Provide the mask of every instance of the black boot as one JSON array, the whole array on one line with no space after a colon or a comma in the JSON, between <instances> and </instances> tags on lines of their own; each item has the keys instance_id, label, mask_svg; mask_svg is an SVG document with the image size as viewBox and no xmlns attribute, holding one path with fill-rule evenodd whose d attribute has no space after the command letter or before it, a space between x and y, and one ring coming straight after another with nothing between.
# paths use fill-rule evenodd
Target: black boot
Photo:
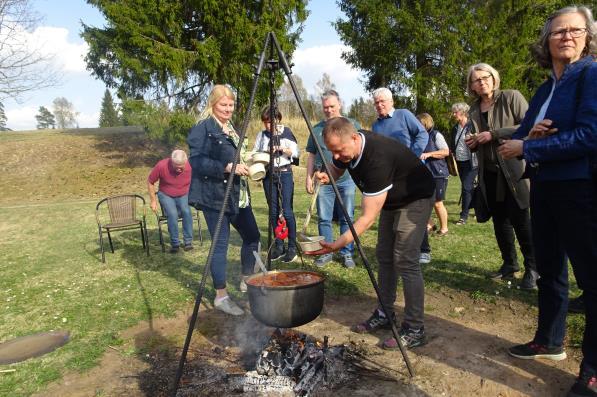
<instances>
[{"instance_id":1,"label":"black boot","mask_svg":"<svg viewBox=\"0 0 597 397\"><path fill-rule=\"evenodd\" d=\"M585 309L584 296L582 293L579 297L569 300L568 307L568 312L573 313L585 314Z\"/></svg>"},{"instance_id":2,"label":"black boot","mask_svg":"<svg viewBox=\"0 0 597 397\"><path fill-rule=\"evenodd\" d=\"M521 290L526 290L528 291L537 289L537 284L536 282L538 278L538 273L535 271L530 269L526 269L521 282L519 286Z\"/></svg>"}]
</instances>

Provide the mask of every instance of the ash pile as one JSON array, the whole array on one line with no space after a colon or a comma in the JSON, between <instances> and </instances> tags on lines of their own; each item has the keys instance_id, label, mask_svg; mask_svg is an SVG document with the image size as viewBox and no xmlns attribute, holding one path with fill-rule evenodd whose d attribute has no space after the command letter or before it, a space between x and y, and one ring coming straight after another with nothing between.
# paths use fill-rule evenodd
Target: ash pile
<instances>
[{"instance_id":1,"label":"ash pile","mask_svg":"<svg viewBox=\"0 0 597 397\"><path fill-rule=\"evenodd\" d=\"M247 350L240 356L231 349L223 350L219 348L208 351L195 351L196 358L189 361L176 397L232 395L290 397L301 396L330 396L348 387L352 389L364 377L385 381L396 382L397 380L390 369L373 361L368 357L372 355L365 345L349 342L345 344L329 346L327 337L320 341L311 336L289 329L277 329L270 335L265 335L261 342ZM163 370L154 374L153 381L168 372ZM166 394L156 393L161 396Z\"/></svg>"},{"instance_id":2,"label":"ash pile","mask_svg":"<svg viewBox=\"0 0 597 397\"><path fill-rule=\"evenodd\" d=\"M360 359L356 346L346 345L329 346L327 336L321 341L297 331L276 329L259 355L255 365L255 370L249 372L236 380L238 390L242 388L242 392L275 393L292 396L313 396L340 387L361 374L364 369L358 363Z\"/></svg>"}]
</instances>

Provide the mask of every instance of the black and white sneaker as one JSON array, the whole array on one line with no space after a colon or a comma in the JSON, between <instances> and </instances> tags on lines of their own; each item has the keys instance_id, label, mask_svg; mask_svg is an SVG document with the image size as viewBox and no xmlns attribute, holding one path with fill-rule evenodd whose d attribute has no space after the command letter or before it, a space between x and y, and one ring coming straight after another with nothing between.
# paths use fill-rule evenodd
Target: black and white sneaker
<instances>
[{"instance_id":1,"label":"black and white sneaker","mask_svg":"<svg viewBox=\"0 0 597 397\"><path fill-rule=\"evenodd\" d=\"M271 256L271 260L276 260L282 258L285 254L285 250L283 246L274 245L274 246L271 250L270 254Z\"/></svg>"},{"instance_id":2,"label":"black and white sneaker","mask_svg":"<svg viewBox=\"0 0 597 397\"><path fill-rule=\"evenodd\" d=\"M425 345L427 342L426 333L425 335L424 326L418 329L402 327L399 331L399 337L401 342L404 347L409 349ZM399 347L394 337L392 337L384 341L382 345L382 349L391 350L398 349Z\"/></svg>"},{"instance_id":3,"label":"black and white sneaker","mask_svg":"<svg viewBox=\"0 0 597 397\"><path fill-rule=\"evenodd\" d=\"M351 327L351 331L359 333L366 333L374 331L378 329L390 329L391 327L390 321L387 318L379 309L376 309L370 317L370 318L363 322L355 325ZM395 315L393 312L391 316L395 323Z\"/></svg>"},{"instance_id":4,"label":"black and white sneaker","mask_svg":"<svg viewBox=\"0 0 597 397\"><path fill-rule=\"evenodd\" d=\"M285 263L290 263L297 259L297 256L296 249L292 248L289 248L284 255L281 260Z\"/></svg>"}]
</instances>

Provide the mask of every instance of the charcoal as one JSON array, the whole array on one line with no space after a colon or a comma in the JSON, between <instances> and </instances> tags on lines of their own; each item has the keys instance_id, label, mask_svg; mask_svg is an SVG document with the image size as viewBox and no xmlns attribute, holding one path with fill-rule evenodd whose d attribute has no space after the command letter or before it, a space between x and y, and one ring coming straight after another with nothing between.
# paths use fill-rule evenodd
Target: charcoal
<instances>
[{"instance_id":1,"label":"charcoal","mask_svg":"<svg viewBox=\"0 0 597 397\"><path fill-rule=\"evenodd\" d=\"M324 337L323 343L311 338L304 334L291 331L284 332L277 329L257 358L255 371L257 375L290 379L293 385L292 389L295 395L309 397L320 389L325 388L330 390L347 381L350 374L354 373L345 357L346 346L342 345L336 346L329 346L328 336ZM263 378L258 380L263 383Z\"/></svg>"}]
</instances>

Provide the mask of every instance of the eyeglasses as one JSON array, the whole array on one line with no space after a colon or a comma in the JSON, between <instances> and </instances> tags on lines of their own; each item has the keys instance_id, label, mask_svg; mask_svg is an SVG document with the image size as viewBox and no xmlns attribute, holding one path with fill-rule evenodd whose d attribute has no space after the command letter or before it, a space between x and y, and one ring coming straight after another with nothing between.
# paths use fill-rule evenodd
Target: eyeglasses
<instances>
[{"instance_id":1,"label":"eyeglasses","mask_svg":"<svg viewBox=\"0 0 597 397\"><path fill-rule=\"evenodd\" d=\"M488 82L491 77L492 79L492 75L487 75L471 81L474 84L481 84L481 82Z\"/></svg>"},{"instance_id":2,"label":"eyeglasses","mask_svg":"<svg viewBox=\"0 0 597 397\"><path fill-rule=\"evenodd\" d=\"M552 39L559 40L565 37L565 36L568 32L572 38L578 38L582 36L587 32L587 28L573 28L569 29L562 29L550 32L549 34Z\"/></svg>"}]
</instances>

